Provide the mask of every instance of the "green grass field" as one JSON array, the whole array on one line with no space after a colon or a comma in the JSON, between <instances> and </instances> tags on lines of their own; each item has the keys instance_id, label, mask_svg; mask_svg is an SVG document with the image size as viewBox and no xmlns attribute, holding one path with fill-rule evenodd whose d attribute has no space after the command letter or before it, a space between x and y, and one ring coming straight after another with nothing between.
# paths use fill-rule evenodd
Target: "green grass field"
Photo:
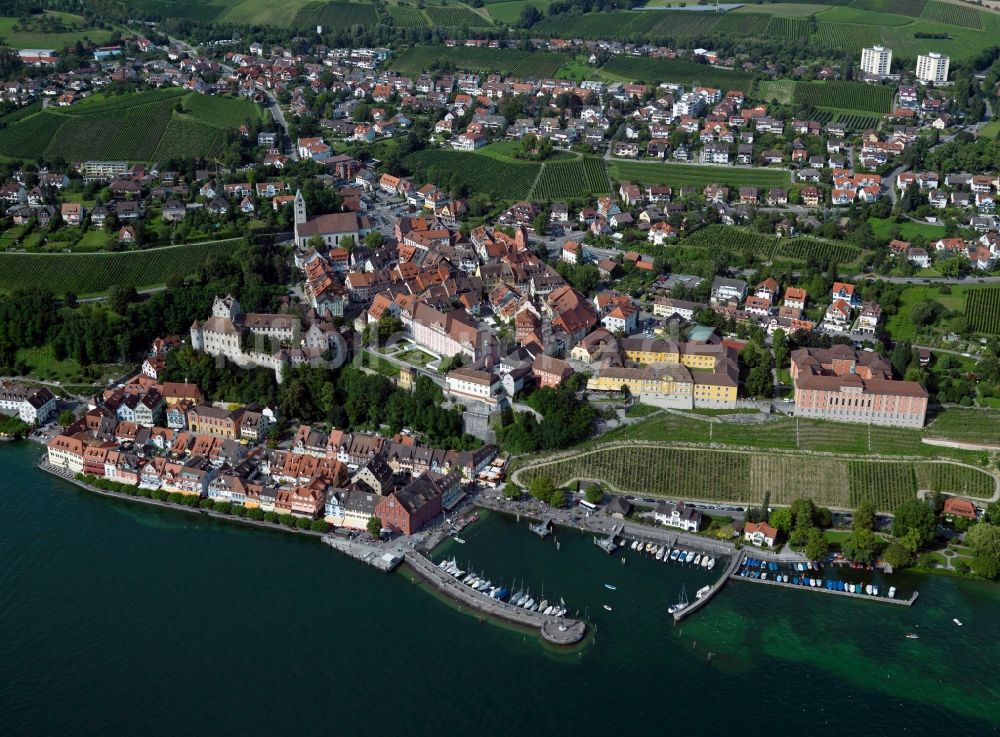
<instances>
[{"instance_id":1,"label":"green grass field","mask_svg":"<svg viewBox=\"0 0 1000 737\"><path fill-rule=\"evenodd\" d=\"M8 291L18 288L43 287L59 294L69 291L82 295L102 293L113 286L151 287L163 284L174 276L186 276L197 273L202 263L212 254L230 254L239 244L238 238L227 241L204 243L128 252L81 254L46 254L0 253L0 290Z\"/></svg>"},{"instance_id":2,"label":"green grass field","mask_svg":"<svg viewBox=\"0 0 1000 737\"><path fill-rule=\"evenodd\" d=\"M898 311L889 317L886 323L886 328L894 341L902 340L913 341L917 335L916 327L910 318L910 311L915 303L931 300L939 303L946 309L964 314L966 307L967 288L960 285L950 285L950 293L942 293L940 286L926 285L911 285L902 291Z\"/></svg>"},{"instance_id":3,"label":"green grass field","mask_svg":"<svg viewBox=\"0 0 1000 737\"><path fill-rule=\"evenodd\" d=\"M954 440L1000 445L1000 411L950 408L933 419L926 428L927 437L943 438Z\"/></svg>"},{"instance_id":4,"label":"green grass field","mask_svg":"<svg viewBox=\"0 0 1000 737\"><path fill-rule=\"evenodd\" d=\"M508 1L491 3L486 6L489 15L496 21L513 25L517 23L524 8L529 5L533 6L544 14L549 6L554 0L510 0Z\"/></svg>"},{"instance_id":5,"label":"green grass field","mask_svg":"<svg viewBox=\"0 0 1000 737\"><path fill-rule=\"evenodd\" d=\"M88 26L84 16L48 11L48 15L58 18L66 30L51 32L42 31L37 21L29 22L27 27L15 31L13 27L21 22L19 18L6 16L0 17L0 38L3 44L15 49L36 48L51 49L59 51L78 42L101 44L106 43L112 36L111 31Z\"/></svg>"},{"instance_id":6,"label":"green grass field","mask_svg":"<svg viewBox=\"0 0 1000 737\"><path fill-rule=\"evenodd\" d=\"M148 161L154 158L185 158L216 155L222 148L226 130L260 116L260 108L245 99L210 97L173 88L111 97L96 95L68 108L52 107L25 117L8 116L0 120L0 155L16 159L57 158L73 161L93 159L122 159L130 161ZM179 101L183 112L175 110Z\"/></svg>"},{"instance_id":7,"label":"green grass field","mask_svg":"<svg viewBox=\"0 0 1000 737\"><path fill-rule=\"evenodd\" d=\"M701 166L688 164L666 163L649 163L627 160L612 160L608 166L608 173L613 180L635 182L645 184L668 184L672 186L703 186L716 183L730 186L787 187L791 178L787 171L771 169L726 167L722 166Z\"/></svg>"},{"instance_id":8,"label":"green grass field","mask_svg":"<svg viewBox=\"0 0 1000 737\"><path fill-rule=\"evenodd\" d=\"M929 241L944 237L945 231L945 226L909 221L896 224L892 219L869 218L869 222L876 237L884 239L889 239L894 228L899 227L901 239L911 241L919 236Z\"/></svg>"}]
</instances>

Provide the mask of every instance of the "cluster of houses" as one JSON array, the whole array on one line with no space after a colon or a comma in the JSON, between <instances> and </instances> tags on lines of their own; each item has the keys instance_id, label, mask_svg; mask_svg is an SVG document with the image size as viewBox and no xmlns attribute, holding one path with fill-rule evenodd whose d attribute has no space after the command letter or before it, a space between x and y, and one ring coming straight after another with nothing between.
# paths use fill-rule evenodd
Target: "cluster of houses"
<instances>
[{"instance_id":1,"label":"cluster of houses","mask_svg":"<svg viewBox=\"0 0 1000 737\"><path fill-rule=\"evenodd\" d=\"M465 487L495 460L496 448L488 445L474 451L451 451L427 447L407 433L390 439L367 433L323 432L307 425L299 426L288 449L271 449L264 444L270 427L278 420L274 407L217 405L208 402L196 385L156 381L145 368L125 384L92 398L84 415L48 443L47 462L57 469L148 489L201 497L276 513L325 520L339 527L366 529L372 516L381 519L383 529L410 535L442 512L454 508L465 496ZM7 387L2 401L6 402L17 390ZM162 355L150 355L153 365Z\"/></svg>"}]
</instances>

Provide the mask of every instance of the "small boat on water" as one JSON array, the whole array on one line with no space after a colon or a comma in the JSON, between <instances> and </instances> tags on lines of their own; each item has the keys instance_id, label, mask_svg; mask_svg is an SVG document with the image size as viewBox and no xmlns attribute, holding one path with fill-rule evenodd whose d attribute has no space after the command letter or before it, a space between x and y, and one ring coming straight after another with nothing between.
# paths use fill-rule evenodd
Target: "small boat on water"
<instances>
[{"instance_id":1,"label":"small boat on water","mask_svg":"<svg viewBox=\"0 0 1000 737\"><path fill-rule=\"evenodd\" d=\"M695 558L696 554L692 551L691 551L687 553L686 560L687 563L692 563Z\"/></svg>"},{"instance_id":2,"label":"small boat on water","mask_svg":"<svg viewBox=\"0 0 1000 737\"><path fill-rule=\"evenodd\" d=\"M675 561L678 559L680 552L678 549L674 549L670 554L670 560Z\"/></svg>"},{"instance_id":3,"label":"small boat on water","mask_svg":"<svg viewBox=\"0 0 1000 737\"><path fill-rule=\"evenodd\" d=\"M764 572L761 572L761 580L767 580L768 573L766 571L762 571Z\"/></svg>"},{"instance_id":4,"label":"small boat on water","mask_svg":"<svg viewBox=\"0 0 1000 737\"><path fill-rule=\"evenodd\" d=\"M716 560L714 557L709 559L707 566L709 570L713 570L715 566L716 562Z\"/></svg>"},{"instance_id":5,"label":"small boat on water","mask_svg":"<svg viewBox=\"0 0 1000 737\"><path fill-rule=\"evenodd\" d=\"M706 585L700 589L696 593L696 599L700 599L704 596L711 590L711 586Z\"/></svg>"},{"instance_id":6,"label":"small boat on water","mask_svg":"<svg viewBox=\"0 0 1000 737\"><path fill-rule=\"evenodd\" d=\"M631 550L636 550L638 544L638 540L633 540L630 547Z\"/></svg>"},{"instance_id":7,"label":"small boat on water","mask_svg":"<svg viewBox=\"0 0 1000 737\"><path fill-rule=\"evenodd\" d=\"M706 554L702 557L701 566L704 568L708 568L710 560L711 560L709 556Z\"/></svg>"},{"instance_id":8,"label":"small boat on water","mask_svg":"<svg viewBox=\"0 0 1000 737\"><path fill-rule=\"evenodd\" d=\"M465 540L457 536L454 536L453 539L456 542L460 544L465 544Z\"/></svg>"},{"instance_id":9,"label":"small boat on water","mask_svg":"<svg viewBox=\"0 0 1000 737\"><path fill-rule=\"evenodd\" d=\"M919 635L915 633L907 633L906 636L907 639L919 639Z\"/></svg>"},{"instance_id":10,"label":"small boat on water","mask_svg":"<svg viewBox=\"0 0 1000 737\"><path fill-rule=\"evenodd\" d=\"M865 587L865 592L868 596L872 594L872 588L871 584L867 584Z\"/></svg>"},{"instance_id":11,"label":"small boat on water","mask_svg":"<svg viewBox=\"0 0 1000 737\"><path fill-rule=\"evenodd\" d=\"M689 603L687 597L685 588L682 584L682 591L677 602L669 607L668 608L668 613L672 615L687 607Z\"/></svg>"},{"instance_id":12,"label":"small boat on water","mask_svg":"<svg viewBox=\"0 0 1000 737\"><path fill-rule=\"evenodd\" d=\"M604 586L605 588L613 591L617 590L617 587L611 584L605 583Z\"/></svg>"},{"instance_id":13,"label":"small boat on water","mask_svg":"<svg viewBox=\"0 0 1000 737\"><path fill-rule=\"evenodd\" d=\"M664 550L662 547L657 549L655 556L656 561L661 561L663 558L664 554Z\"/></svg>"},{"instance_id":14,"label":"small boat on water","mask_svg":"<svg viewBox=\"0 0 1000 737\"><path fill-rule=\"evenodd\" d=\"M895 598L895 596L896 590L894 586L890 586L888 593L888 598L893 599L891 598Z\"/></svg>"},{"instance_id":15,"label":"small boat on water","mask_svg":"<svg viewBox=\"0 0 1000 737\"><path fill-rule=\"evenodd\" d=\"M963 624L959 619L955 618L954 617L952 621L958 626L963 626Z\"/></svg>"},{"instance_id":16,"label":"small boat on water","mask_svg":"<svg viewBox=\"0 0 1000 737\"><path fill-rule=\"evenodd\" d=\"M700 553L696 555L694 562L695 565L700 565L702 557L702 553L701 555Z\"/></svg>"},{"instance_id":17,"label":"small boat on water","mask_svg":"<svg viewBox=\"0 0 1000 737\"><path fill-rule=\"evenodd\" d=\"M872 587L872 595L877 597L878 595L879 597L879 591L878 586L873 584Z\"/></svg>"},{"instance_id":18,"label":"small boat on water","mask_svg":"<svg viewBox=\"0 0 1000 737\"><path fill-rule=\"evenodd\" d=\"M603 607L606 610L610 612L613 611L612 607L607 604L604 604Z\"/></svg>"}]
</instances>

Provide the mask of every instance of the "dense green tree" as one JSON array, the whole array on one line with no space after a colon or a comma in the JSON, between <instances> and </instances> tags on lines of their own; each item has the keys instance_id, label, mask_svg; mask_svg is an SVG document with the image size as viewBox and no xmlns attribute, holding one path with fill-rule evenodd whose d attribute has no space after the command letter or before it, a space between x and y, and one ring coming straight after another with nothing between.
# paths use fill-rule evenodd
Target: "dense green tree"
<instances>
[{"instance_id":1,"label":"dense green tree","mask_svg":"<svg viewBox=\"0 0 1000 737\"><path fill-rule=\"evenodd\" d=\"M561 509L566 507L568 503L568 496L566 490L559 488L554 489L549 497L548 502L553 508Z\"/></svg>"},{"instance_id":2,"label":"dense green tree","mask_svg":"<svg viewBox=\"0 0 1000 737\"><path fill-rule=\"evenodd\" d=\"M817 528L811 528L807 534L804 550L805 555L811 560L819 561L825 558L829 548L828 543L825 536L821 530Z\"/></svg>"},{"instance_id":3,"label":"dense green tree","mask_svg":"<svg viewBox=\"0 0 1000 737\"><path fill-rule=\"evenodd\" d=\"M529 485L529 492L531 496L543 502L549 502L555 490L555 486L552 480L548 476L540 475L533 478Z\"/></svg>"},{"instance_id":4,"label":"dense green tree","mask_svg":"<svg viewBox=\"0 0 1000 737\"><path fill-rule=\"evenodd\" d=\"M977 575L992 579L1000 576L1000 527L985 523L979 523L972 526L965 535L965 541L972 549L974 554L973 558L972 569Z\"/></svg>"},{"instance_id":5,"label":"dense green tree","mask_svg":"<svg viewBox=\"0 0 1000 737\"><path fill-rule=\"evenodd\" d=\"M882 555L883 559L894 569L900 569L909 566L913 560L913 556L910 550L905 546L896 541L887 546Z\"/></svg>"},{"instance_id":6,"label":"dense green tree","mask_svg":"<svg viewBox=\"0 0 1000 737\"><path fill-rule=\"evenodd\" d=\"M380 518L374 515L369 518L366 526L366 530L371 537L376 538L380 536L382 528L382 522Z\"/></svg>"},{"instance_id":7,"label":"dense green tree","mask_svg":"<svg viewBox=\"0 0 1000 737\"><path fill-rule=\"evenodd\" d=\"M879 538L872 532L868 530L854 531L842 544L842 552L845 558L851 561L864 564L872 563L876 558L880 545Z\"/></svg>"},{"instance_id":8,"label":"dense green tree","mask_svg":"<svg viewBox=\"0 0 1000 737\"><path fill-rule=\"evenodd\" d=\"M792 513L789 507L779 507L772 511L769 518L769 524L777 529L781 532L787 535L791 532L793 525Z\"/></svg>"},{"instance_id":9,"label":"dense green tree","mask_svg":"<svg viewBox=\"0 0 1000 737\"><path fill-rule=\"evenodd\" d=\"M604 490L599 484L595 484L588 487L585 492L586 501L592 504L598 504L604 499Z\"/></svg>"},{"instance_id":10,"label":"dense green tree","mask_svg":"<svg viewBox=\"0 0 1000 737\"><path fill-rule=\"evenodd\" d=\"M916 544L918 548L923 547L930 543L934 538L937 522L936 516L931 508L924 502L916 499L912 499L903 503L895 510L892 528L893 535L897 538L903 538L909 536Z\"/></svg>"},{"instance_id":11,"label":"dense green tree","mask_svg":"<svg viewBox=\"0 0 1000 737\"><path fill-rule=\"evenodd\" d=\"M862 530L873 530L875 522L875 509L873 503L867 499L862 499L853 515L852 524L853 531Z\"/></svg>"}]
</instances>

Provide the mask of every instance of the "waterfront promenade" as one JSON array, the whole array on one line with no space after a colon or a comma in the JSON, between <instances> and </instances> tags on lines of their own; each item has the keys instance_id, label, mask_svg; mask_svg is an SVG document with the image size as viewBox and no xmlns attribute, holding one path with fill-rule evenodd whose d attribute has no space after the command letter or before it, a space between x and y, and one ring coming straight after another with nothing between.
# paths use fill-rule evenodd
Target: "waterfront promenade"
<instances>
[{"instance_id":1,"label":"waterfront promenade","mask_svg":"<svg viewBox=\"0 0 1000 737\"><path fill-rule=\"evenodd\" d=\"M548 616L536 611L530 611L490 597L466 586L452 576L446 573L429 559L415 551L407 551L404 555L406 563L410 569L444 595L479 612L522 626L539 630L544 640L552 644L563 646L572 645L582 640L586 633L586 625L582 620L578 620Z\"/></svg>"}]
</instances>

